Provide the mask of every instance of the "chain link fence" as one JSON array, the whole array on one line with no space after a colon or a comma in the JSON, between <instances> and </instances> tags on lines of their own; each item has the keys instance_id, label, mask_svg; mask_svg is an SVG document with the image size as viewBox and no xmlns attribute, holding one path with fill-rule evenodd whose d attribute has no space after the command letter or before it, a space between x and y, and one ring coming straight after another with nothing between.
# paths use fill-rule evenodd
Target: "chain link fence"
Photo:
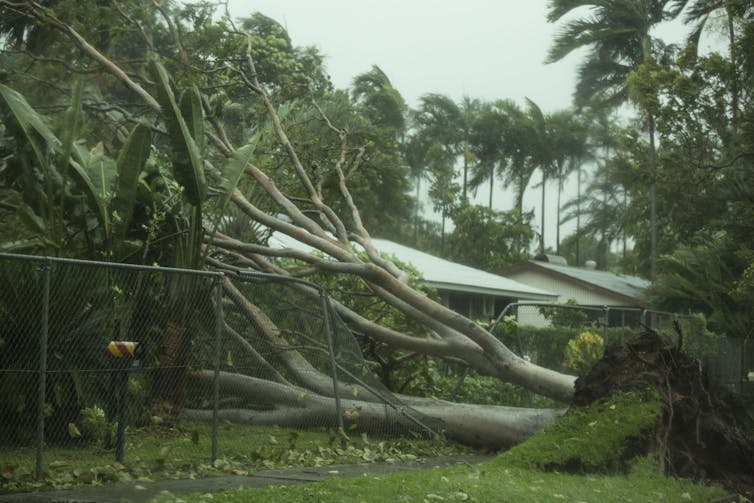
<instances>
[{"instance_id":1,"label":"chain link fence","mask_svg":"<svg viewBox=\"0 0 754 503\"><path fill-rule=\"evenodd\" d=\"M167 433L180 431L179 418L194 419L211 424L209 452L203 453L213 461L222 456L218 425L226 419L261 425L327 429L333 432L436 435L428 419L401 403L370 370L353 335L333 310L327 295L316 285L285 277L247 273L231 274L0 254L0 371L0 467L10 467L20 457L34 456L36 477L57 460L44 459L47 447L97 445L114 452L117 461L122 462L128 431L158 426ZM203 457L198 446L193 455ZM233 445L232 437L222 444Z\"/></svg>"},{"instance_id":2,"label":"chain link fence","mask_svg":"<svg viewBox=\"0 0 754 503\"><path fill-rule=\"evenodd\" d=\"M333 436L366 432L372 435L436 435L443 427L400 401L380 380L363 356L360 344L332 307L333 302L318 285L291 278L246 272L220 273L0 254L0 381L0 467L4 468L24 457L33 459L36 476L58 460L47 454L51 446L78 446L97 445L120 461L137 454L143 443L136 431L156 427L165 434L185 434L179 417L210 426L192 431L183 460L205 457L213 461L232 452L235 430L221 425L238 423L330 431ZM648 326L677 343L673 322L680 324L685 349L709 362L719 380L741 383L741 374L752 362L745 345L737 346L706 331L701 319L653 311L529 303L510 304L490 328L514 351L537 364L576 375L601 353L603 345L622 342ZM475 402L482 395L494 404L548 406L553 404L499 381L483 382L465 368L449 373L456 380L446 399Z\"/></svg>"}]
</instances>

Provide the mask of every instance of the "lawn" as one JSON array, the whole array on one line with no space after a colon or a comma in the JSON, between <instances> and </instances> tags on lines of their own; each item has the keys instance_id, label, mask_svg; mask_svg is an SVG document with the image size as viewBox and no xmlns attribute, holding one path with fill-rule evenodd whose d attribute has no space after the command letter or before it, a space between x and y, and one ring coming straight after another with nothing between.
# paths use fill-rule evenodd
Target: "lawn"
<instances>
[{"instance_id":1,"label":"lawn","mask_svg":"<svg viewBox=\"0 0 754 503\"><path fill-rule=\"evenodd\" d=\"M362 502L408 502L431 503L460 501L477 502L680 502L706 502L726 495L722 489L695 484L688 481L662 477L654 462L645 458L636 462L627 475L572 475L506 466L497 460L476 465L372 477L364 477L349 479L335 479L307 485L270 487L263 489L238 490L215 494L199 494L177 497L165 494L154 500L159 503L178 502L191 503L296 502L357 503Z\"/></svg>"},{"instance_id":2,"label":"lawn","mask_svg":"<svg viewBox=\"0 0 754 503\"><path fill-rule=\"evenodd\" d=\"M220 424L218 440L218 460L211 462L211 437L209 425L202 423L183 422L179 427L154 426L127 432L123 465L114 462L114 452L90 442L66 447L48 446L44 455L44 480L38 481L34 479L35 449L31 447L17 448L5 448L0 451L0 493L47 489L61 489L90 484L137 480L149 481L170 478L191 478L230 474L247 475L258 469L291 466L317 466L361 462L401 462L420 458L474 452L467 448L441 440L419 439L382 439L353 435L345 443L341 437L324 430L306 431L247 425Z\"/></svg>"},{"instance_id":3,"label":"lawn","mask_svg":"<svg viewBox=\"0 0 754 503\"><path fill-rule=\"evenodd\" d=\"M444 501L472 501L485 502L504 501L523 502L562 501L581 502L632 501L636 502L675 501L707 501L727 494L723 489L662 476L658 465L652 455L641 454L637 446L650 441L662 411L662 403L656 390L647 389L618 393L583 407L574 407L552 424L536 433L528 440L501 454L491 461L476 465L353 479L334 479L310 485L234 491L211 495L198 494L177 498L167 495L157 500L161 502L214 503L267 502L392 502L410 501L433 503Z\"/></svg>"}]
</instances>

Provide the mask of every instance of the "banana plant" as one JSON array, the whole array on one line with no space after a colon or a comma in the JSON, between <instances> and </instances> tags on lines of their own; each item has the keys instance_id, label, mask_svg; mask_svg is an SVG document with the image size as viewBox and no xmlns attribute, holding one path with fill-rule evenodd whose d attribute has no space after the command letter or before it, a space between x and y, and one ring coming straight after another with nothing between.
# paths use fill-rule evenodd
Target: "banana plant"
<instances>
[{"instance_id":1,"label":"banana plant","mask_svg":"<svg viewBox=\"0 0 754 503\"><path fill-rule=\"evenodd\" d=\"M89 150L81 141L74 141L76 124L80 121L76 109L80 109L80 91L74 91L74 101L64 121L66 128L62 142L49 126L45 117L38 113L19 92L0 83L0 114L17 143L13 184L19 191L23 202L19 208L19 217L33 236L24 241L18 241L4 247L4 251L16 251L41 247L47 252L77 254L76 250L69 249L74 235L82 231L92 237L93 251L98 250L104 245L108 261L119 258L127 248L127 233L137 201L137 187L151 150L151 131L146 125L137 125L129 135L116 160L106 156L101 143Z\"/></svg>"}]
</instances>

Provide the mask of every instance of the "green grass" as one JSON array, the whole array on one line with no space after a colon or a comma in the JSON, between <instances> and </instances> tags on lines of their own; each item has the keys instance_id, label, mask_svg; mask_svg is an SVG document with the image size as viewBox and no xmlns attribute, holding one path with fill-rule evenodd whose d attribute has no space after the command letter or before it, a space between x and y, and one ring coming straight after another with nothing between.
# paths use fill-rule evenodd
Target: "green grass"
<instances>
[{"instance_id":1,"label":"green grass","mask_svg":"<svg viewBox=\"0 0 754 503\"><path fill-rule=\"evenodd\" d=\"M658 464L645 454L662 412L662 402L655 390L619 392L607 400L598 401L586 407L572 407L566 414L522 444L483 464L400 474L332 480L303 486L274 487L254 490L240 490L211 495L198 494L177 498L167 495L155 500L161 502L212 503L256 502L393 502L410 501L431 503L445 501L472 501L483 502L512 501L517 503L552 501L591 502L706 501L726 494L722 489L661 476Z\"/></svg>"},{"instance_id":2,"label":"green grass","mask_svg":"<svg viewBox=\"0 0 754 503\"><path fill-rule=\"evenodd\" d=\"M176 497L164 495L153 501L162 503L172 502L199 503L284 502L288 503L303 502L351 503L368 502L426 502L431 503L447 501L490 502L674 502L707 501L725 495L724 490L660 476L656 465L645 458L634 465L626 475L571 475L509 466L497 460L476 465L380 476L330 480L307 485L272 487L261 489L239 490L209 495L198 494Z\"/></svg>"},{"instance_id":3,"label":"green grass","mask_svg":"<svg viewBox=\"0 0 754 503\"><path fill-rule=\"evenodd\" d=\"M615 393L608 399L599 400L587 406L570 408L567 413L549 426L538 432L525 442L514 447L500 457L500 462L526 468L575 472L623 472L627 467L627 463L636 456L646 453L662 414L663 404L656 390L648 389Z\"/></svg>"},{"instance_id":4,"label":"green grass","mask_svg":"<svg viewBox=\"0 0 754 503\"><path fill-rule=\"evenodd\" d=\"M40 489L59 489L91 484L136 480L148 481L169 478L186 478L233 474L247 475L257 469L290 466L319 466L333 464L382 461L398 462L425 457L473 452L467 448L439 440L375 439L364 436L352 436L346 445L341 444L340 438L325 431L303 431L250 425L222 424L219 429L218 460L211 464L211 438L209 426L203 423L184 422L177 428L155 427L127 431L123 465L114 462L114 452L91 443L70 447L47 446L44 456L44 480L34 480L35 448L5 448L0 451L0 492L13 492Z\"/></svg>"}]
</instances>

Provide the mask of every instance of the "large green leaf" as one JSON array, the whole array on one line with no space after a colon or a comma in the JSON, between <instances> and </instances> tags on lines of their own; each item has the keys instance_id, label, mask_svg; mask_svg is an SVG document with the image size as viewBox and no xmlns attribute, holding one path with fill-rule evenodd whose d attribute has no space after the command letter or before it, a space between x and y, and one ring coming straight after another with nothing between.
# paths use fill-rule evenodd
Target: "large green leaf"
<instances>
[{"instance_id":1,"label":"large green leaf","mask_svg":"<svg viewBox=\"0 0 754 503\"><path fill-rule=\"evenodd\" d=\"M116 168L118 175L117 190L111 204L112 212L118 215L119 221L114 227L113 237L116 243L122 243L131 220L135 203L137 199L137 194L140 175L150 154L151 142L151 132L148 126L139 124L132 131L120 152L116 162Z\"/></svg>"},{"instance_id":2,"label":"large green leaf","mask_svg":"<svg viewBox=\"0 0 754 503\"><path fill-rule=\"evenodd\" d=\"M109 191L113 177L112 161L104 158L96 146L91 152L82 145L77 143L73 145L70 165L73 169L72 174L74 180L82 191L88 202L91 209L95 211L97 220L107 235L110 230L108 209Z\"/></svg>"},{"instance_id":3,"label":"large green leaf","mask_svg":"<svg viewBox=\"0 0 754 503\"><path fill-rule=\"evenodd\" d=\"M35 237L26 239L0 243L0 252L7 253L27 253L36 251L40 249L47 249L55 247L55 243L41 237Z\"/></svg>"},{"instance_id":4,"label":"large green leaf","mask_svg":"<svg viewBox=\"0 0 754 503\"><path fill-rule=\"evenodd\" d=\"M214 236L216 231L224 215L226 207L243 174L245 167L250 163L260 136L256 133L246 145L236 150L233 154L225 163L222 168L222 179L218 187L220 191L216 212L216 216L213 228L210 237L210 241ZM205 247L205 255L208 253L210 246Z\"/></svg>"},{"instance_id":5,"label":"large green leaf","mask_svg":"<svg viewBox=\"0 0 754 503\"><path fill-rule=\"evenodd\" d=\"M200 92L196 86L192 86L181 93L179 105L183 118L202 157L205 152L204 113L201 96Z\"/></svg>"},{"instance_id":6,"label":"large green leaf","mask_svg":"<svg viewBox=\"0 0 754 503\"><path fill-rule=\"evenodd\" d=\"M37 113L20 93L0 83L0 104L7 111L17 130L21 132L32 149L39 166L45 169L47 168L47 155L48 149L57 150L61 147L61 143L46 123L43 117Z\"/></svg>"},{"instance_id":7,"label":"large green leaf","mask_svg":"<svg viewBox=\"0 0 754 503\"><path fill-rule=\"evenodd\" d=\"M62 139L62 155L64 162L67 162L72 152L78 129L82 112L81 106L83 95L83 80L79 79L74 86L71 104L64 116ZM62 176L65 178L65 171Z\"/></svg>"},{"instance_id":8,"label":"large green leaf","mask_svg":"<svg viewBox=\"0 0 754 503\"><path fill-rule=\"evenodd\" d=\"M205 199L207 187L201 154L183 117L175 98L166 69L153 58L149 63L150 72L155 80L158 100L163 109L163 114L171 145L173 170L176 180L183 186L188 201L193 205L198 206Z\"/></svg>"},{"instance_id":9,"label":"large green leaf","mask_svg":"<svg viewBox=\"0 0 754 503\"><path fill-rule=\"evenodd\" d=\"M225 163L222 168L222 179L219 186L221 192L218 207L218 212L221 216L239 182L246 166L250 163L256 148L257 143L259 139L259 135L254 135L246 145L236 150L231 157Z\"/></svg>"}]
</instances>

